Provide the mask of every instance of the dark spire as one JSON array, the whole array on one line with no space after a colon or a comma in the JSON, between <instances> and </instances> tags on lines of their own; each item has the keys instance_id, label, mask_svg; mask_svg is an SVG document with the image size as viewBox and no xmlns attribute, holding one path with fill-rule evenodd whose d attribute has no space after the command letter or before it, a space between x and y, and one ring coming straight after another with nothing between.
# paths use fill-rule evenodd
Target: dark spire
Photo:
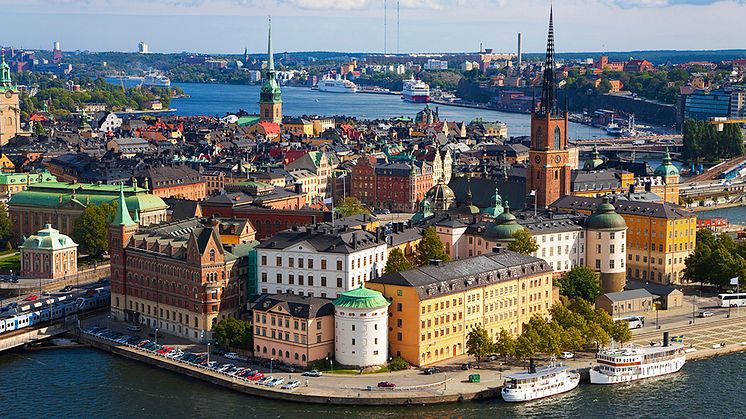
<instances>
[{"instance_id":1,"label":"dark spire","mask_svg":"<svg viewBox=\"0 0 746 419\"><path fill-rule=\"evenodd\" d=\"M554 49L553 11L550 6L550 13L547 45L546 54L543 77L541 103L540 102L539 114L546 115L556 114L555 82Z\"/></svg>"}]
</instances>

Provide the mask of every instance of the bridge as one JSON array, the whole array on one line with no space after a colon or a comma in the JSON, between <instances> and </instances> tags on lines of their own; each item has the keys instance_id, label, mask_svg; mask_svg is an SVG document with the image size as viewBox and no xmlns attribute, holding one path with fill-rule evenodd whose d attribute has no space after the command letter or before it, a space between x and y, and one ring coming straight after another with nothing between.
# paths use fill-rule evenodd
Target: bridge
<instances>
[{"instance_id":1,"label":"bridge","mask_svg":"<svg viewBox=\"0 0 746 419\"><path fill-rule=\"evenodd\" d=\"M712 180L716 178L720 175L736 167L740 164L746 162L746 156L739 156L734 158L727 161L721 163L715 166L700 174L688 179L689 182L697 183L704 182Z\"/></svg>"}]
</instances>

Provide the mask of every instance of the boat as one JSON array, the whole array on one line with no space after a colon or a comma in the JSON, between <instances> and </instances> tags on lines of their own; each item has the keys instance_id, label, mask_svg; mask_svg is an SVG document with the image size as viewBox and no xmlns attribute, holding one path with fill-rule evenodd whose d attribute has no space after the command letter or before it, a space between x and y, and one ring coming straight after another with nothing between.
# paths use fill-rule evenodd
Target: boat
<instances>
[{"instance_id":1,"label":"boat","mask_svg":"<svg viewBox=\"0 0 746 419\"><path fill-rule=\"evenodd\" d=\"M430 88L428 84L418 79L411 78L411 79L403 81L402 99L406 101L419 103L422 102L430 102Z\"/></svg>"},{"instance_id":2,"label":"boat","mask_svg":"<svg viewBox=\"0 0 746 419\"><path fill-rule=\"evenodd\" d=\"M338 93L357 93L357 85L349 80L342 79L338 74L336 78L324 78L317 84L319 91L325 92Z\"/></svg>"},{"instance_id":3,"label":"boat","mask_svg":"<svg viewBox=\"0 0 746 419\"><path fill-rule=\"evenodd\" d=\"M616 347L613 343L610 347L599 350L596 360L597 365L590 369L590 383L595 384L614 384L628 382L677 372L682 368L686 361L684 345L679 342L670 342L668 332L663 332L663 343L653 343L649 346L632 346Z\"/></svg>"},{"instance_id":4,"label":"boat","mask_svg":"<svg viewBox=\"0 0 746 419\"><path fill-rule=\"evenodd\" d=\"M143 86L154 87L170 87L171 83L170 79L166 76L162 74L154 72L150 72L144 76L143 81Z\"/></svg>"},{"instance_id":5,"label":"boat","mask_svg":"<svg viewBox=\"0 0 746 419\"><path fill-rule=\"evenodd\" d=\"M611 123L607 125L605 129L608 135L618 137L622 135L623 133L623 129L617 123L611 122Z\"/></svg>"},{"instance_id":6,"label":"boat","mask_svg":"<svg viewBox=\"0 0 746 419\"><path fill-rule=\"evenodd\" d=\"M531 359L528 371L509 375L506 378L501 393L503 399L507 402L520 402L533 400L552 396L570 391L574 389L579 385L580 379L580 374L569 367L560 363L553 362L547 366L537 368Z\"/></svg>"}]
</instances>

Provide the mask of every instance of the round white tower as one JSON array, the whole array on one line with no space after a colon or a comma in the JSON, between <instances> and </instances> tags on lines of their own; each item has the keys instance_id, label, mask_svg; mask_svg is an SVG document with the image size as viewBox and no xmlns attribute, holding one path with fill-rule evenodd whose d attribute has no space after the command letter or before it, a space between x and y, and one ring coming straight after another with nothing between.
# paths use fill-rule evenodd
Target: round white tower
<instances>
[{"instance_id":1,"label":"round white tower","mask_svg":"<svg viewBox=\"0 0 746 419\"><path fill-rule=\"evenodd\" d=\"M604 197L601 204L597 207L595 212L586 219L586 224L588 232L587 251L587 265L600 273L602 289L604 293L623 291L626 281L626 251L625 247L627 227L624 218L616 212L608 197Z\"/></svg>"},{"instance_id":2,"label":"round white tower","mask_svg":"<svg viewBox=\"0 0 746 419\"><path fill-rule=\"evenodd\" d=\"M361 287L342 293L333 303L335 307L335 361L342 365L364 367L386 363L388 355L388 311L389 301L379 292L365 288Z\"/></svg>"}]
</instances>

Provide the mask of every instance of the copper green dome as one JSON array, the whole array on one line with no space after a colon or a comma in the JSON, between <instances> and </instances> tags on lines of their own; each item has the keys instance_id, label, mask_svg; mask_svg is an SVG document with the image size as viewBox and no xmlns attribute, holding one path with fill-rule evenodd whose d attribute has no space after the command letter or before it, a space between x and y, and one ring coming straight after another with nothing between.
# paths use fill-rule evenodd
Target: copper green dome
<instances>
[{"instance_id":1,"label":"copper green dome","mask_svg":"<svg viewBox=\"0 0 746 419\"><path fill-rule=\"evenodd\" d=\"M519 231L525 228L518 223L516 217L510 213L510 209L506 201L506 206L504 212L497 217L494 222L489 225L484 235L485 238L494 240L505 241L513 240L514 234Z\"/></svg>"},{"instance_id":2,"label":"copper green dome","mask_svg":"<svg viewBox=\"0 0 746 419\"><path fill-rule=\"evenodd\" d=\"M679 172L678 168L672 163L672 159L669 153L668 149L666 149L666 153L662 161L662 164L656 168L654 174L657 176L678 176Z\"/></svg>"},{"instance_id":3,"label":"copper green dome","mask_svg":"<svg viewBox=\"0 0 746 419\"><path fill-rule=\"evenodd\" d=\"M596 146L594 144L593 148L591 158L585 161L583 169L586 170L593 170L600 166L604 162L601 158Z\"/></svg>"},{"instance_id":4,"label":"copper green dome","mask_svg":"<svg viewBox=\"0 0 746 419\"><path fill-rule=\"evenodd\" d=\"M380 292L365 288L361 285L361 286L343 293L336 299L331 302L336 307L340 307L357 309L386 307L391 304Z\"/></svg>"},{"instance_id":5,"label":"copper green dome","mask_svg":"<svg viewBox=\"0 0 746 419\"><path fill-rule=\"evenodd\" d=\"M615 211L615 207L611 204L608 197L604 197L601 204L598 205L595 212L586 219L586 225L589 230L623 230L627 228L624 218Z\"/></svg>"},{"instance_id":6,"label":"copper green dome","mask_svg":"<svg viewBox=\"0 0 746 419\"><path fill-rule=\"evenodd\" d=\"M504 208L502 204L502 198L499 194L498 188L496 185L495 189L495 193L491 199L493 203L491 207L486 208L483 212L483 214L491 218L496 218L504 212Z\"/></svg>"},{"instance_id":7,"label":"copper green dome","mask_svg":"<svg viewBox=\"0 0 746 419\"><path fill-rule=\"evenodd\" d=\"M430 216L434 215L432 211L432 205L427 198L423 198L418 205L418 211L413 215L411 219L413 222L417 222L430 217Z\"/></svg>"}]
</instances>

